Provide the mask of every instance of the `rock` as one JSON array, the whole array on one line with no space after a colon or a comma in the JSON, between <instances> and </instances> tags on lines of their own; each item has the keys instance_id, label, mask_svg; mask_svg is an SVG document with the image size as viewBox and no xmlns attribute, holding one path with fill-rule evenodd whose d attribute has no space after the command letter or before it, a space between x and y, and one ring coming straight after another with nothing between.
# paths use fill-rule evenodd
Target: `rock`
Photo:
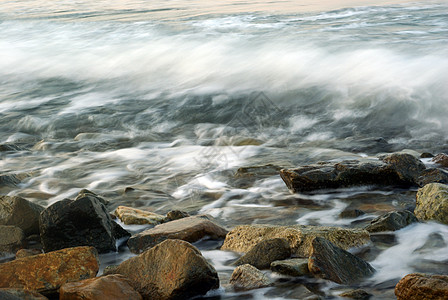
<instances>
[{"instance_id":1,"label":"rock","mask_svg":"<svg viewBox=\"0 0 448 300\"><path fill-rule=\"evenodd\" d=\"M430 275L415 273L409 274L402 278L395 287L395 295L397 296L397 300L441 300L448 299L448 275Z\"/></svg>"},{"instance_id":2,"label":"rock","mask_svg":"<svg viewBox=\"0 0 448 300\"><path fill-rule=\"evenodd\" d=\"M250 249L247 253L238 259L235 263L237 266L245 264L249 264L259 269L268 269L273 261L285 259L291 257L291 249L288 240L280 238L271 239L263 240Z\"/></svg>"},{"instance_id":3,"label":"rock","mask_svg":"<svg viewBox=\"0 0 448 300\"><path fill-rule=\"evenodd\" d=\"M414 211L416 217L420 220L434 220L440 222L444 224L448 224L448 185L437 183L431 183L418 190L416 197L416 207Z\"/></svg>"},{"instance_id":4,"label":"rock","mask_svg":"<svg viewBox=\"0 0 448 300\"><path fill-rule=\"evenodd\" d=\"M409 211L405 210L403 211L395 211L389 212L378 217L371 221L369 225L364 228L370 232L395 231L405 227L413 223L418 221L414 214Z\"/></svg>"},{"instance_id":5,"label":"rock","mask_svg":"<svg viewBox=\"0 0 448 300\"><path fill-rule=\"evenodd\" d=\"M125 276L129 279L132 286L142 295L144 299L184 299L198 295L202 295L211 289L215 289L219 287L219 281L217 273L211 264L209 264L201 254L199 250L187 242L180 240L170 239L162 242L139 255L129 259L122 263L117 267L116 272Z\"/></svg>"},{"instance_id":6,"label":"rock","mask_svg":"<svg viewBox=\"0 0 448 300\"><path fill-rule=\"evenodd\" d=\"M365 214L365 212L361 210L358 209L348 208L344 210L339 214L340 219L341 218L356 218L360 216Z\"/></svg>"},{"instance_id":7,"label":"rock","mask_svg":"<svg viewBox=\"0 0 448 300\"><path fill-rule=\"evenodd\" d=\"M240 252L247 252L258 243L263 240L275 238L283 238L289 241L292 255L299 257L309 257L311 249L311 242L316 236L323 237L329 240L339 247L346 249L364 245L370 242L369 234L366 230L360 229L352 229L335 227L313 226L298 225L286 226L264 225L241 225L236 227L228 233L220 250L228 250Z\"/></svg>"},{"instance_id":8,"label":"rock","mask_svg":"<svg viewBox=\"0 0 448 300\"><path fill-rule=\"evenodd\" d=\"M110 265L106 267L105 267L103 271L103 276L107 275L116 274L116 271L118 267L118 265Z\"/></svg>"},{"instance_id":9,"label":"rock","mask_svg":"<svg viewBox=\"0 0 448 300\"><path fill-rule=\"evenodd\" d=\"M71 247L80 246L95 246L100 253L111 251L116 251L116 241L117 237L123 234L124 230L112 220L103 204L95 197L89 195L75 200L65 199L55 203L42 212L40 218L40 233L43 247L45 252Z\"/></svg>"},{"instance_id":10,"label":"rock","mask_svg":"<svg viewBox=\"0 0 448 300\"><path fill-rule=\"evenodd\" d=\"M252 186L255 181L261 179L270 177L278 174L281 167L270 164L265 165L246 167L240 167L236 172L233 179L232 185L238 187L242 188L246 188Z\"/></svg>"},{"instance_id":11,"label":"rock","mask_svg":"<svg viewBox=\"0 0 448 300\"><path fill-rule=\"evenodd\" d=\"M417 180L419 175L425 168L424 164L419 160L410 154L396 153L391 155L383 157L377 161L355 161L357 160L344 161L335 164L331 163L321 163L307 166L303 166L295 169L284 169L280 170L280 175L290 190L297 193L321 189L331 189L363 185L383 185L404 186L406 187L416 185Z\"/></svg>"},{"instance_id":12,"label":"rock","mask_svg":"<svg viewBox=\"0 0 448 300\"><path fill-rule=\"evenodd\" d=\"M441 153L432 158L432 161L442 166L443 167L447 168L448 166L448 155L444 153Z\"/></svg>"},{"instance_id":13,"label":"rock","mask_svg":"<svg viewBox=\"0 0 448 300\"><path fill-rule=\"evenodd\" d=\"M83 281L65 283L60 289L60 300L81 300L85 299L106 300L120 300L124 299L131 300L141 300L142 296L133 289L126 277L116 274L117 275L112 275L82 280Z\"/></svg>"},{"instance_id":14,"label":"rock","mask_svg":"<svg viewBox=\"0 0 448 300\"><path fill-rule=\"evenodd\" d=\"M230 279L230 283L235 290L239 291L255 289L260 288L267 287L271 285L269 278L263 273L259 270L253 266L249 264L245 264L237 267L233 272Z\"/></svg>"},{"instance_id":15,"label":"rock","mask_svg":"<svg viewBox=\"0 0 448 300\"><path fill-rule=\"evenodd\" d=\"M167 219L173 221L173 220L177 220L183 218L190 217L190 215L186 212L178 210L173 210L167 213Z\"/></svg>"},{"instance_id":16,"label":"rock","mask_svg":"<svg viewBox=\"0 0 448 300\"><path fill-rule=\"evenodd\" d=\"M16 251L24 246L24 240L25 238L24 233L21 228L14 226L10 226L0 225L0 251L3 252L15 253Z\"/></svg>"},{"instance_id":17,"label":"rock","mask_svg":"<svg viewBox=\"0 0 448 300\"><path fill-rule=\"evenodd\" d=\"M420 156L420 158L433 158L434 156L434 155L428 152L423 152Z\"/></svg>"},{"instance_id":18,"label":"rock","mask_svg":"<svg viewBox=\"0 0 448 300\"><path fill-rule=\"evenodd\" d=\"M5 300L48 300L47 298L40 294L36 292L22 289L2 288L0 288L0 299Z\"/></svg>"},{"instance_id":19,"label":"rock","mask_svg":"<svg viewBox=\"0 0 448 300\"><path fill-rule=\"evenodd\" d=\"M91 197L95 198L104 205L107 206L109 203L109 201L108 201L94 193L89 190L85 189L82 189L78 194L75 200L78 200L85 197Z\"/></svg>"},{"instance_id":20,"label":"rock","mask_svg":"<svg viewBox=\"0 0 448 300\"><path fill-rule=\"evenodd\" d=\"M433 253L435 250L447 247L447 243L444 238L442 234L434 232L427 236L425 243L420 247L414 250L414 252L423 254L424 253Z\"/></svg>"},{"instance_id":21,"label":"rock","mask_svg":"<svg viewBox=\"0 0 448 300\"><path fill-rule=\"evenodd\" d=\"M348 284L356 282L363 278L373 275L374 270L369 263L336 246L332 243L324 238L316 237L312 242L312 250L309 257L308 268L313 275L317 277L330 280L340 284Z\"/></svg>"},{"instance_id":22,"label":"rock","mask_svg":"<svg viewBox=\"0 0 448 300\"><path fill-rule=\"evenodd\" d=\"M15 255L17 259L32 256L40 254L42 254L42 251L39 249L21 249L17 251Z\"/></svg>"},{"instance_id":23,"label":"rock","mask_svg":"<svg viewBox=\"0 0 448 300\"><path fill-rule=\"evenodd\" d=\"M421 187L425 186L426 184L433 183L440 183L447 184L448 182L448 171L447 171L440 169L427 169L422 172L421 172L420 176L417 181L418 185Z\"/></svg>"},{"instance_id":24,"label":"rock","mask_svg":"<svg viewBox=\"0 0 448 300\"><path fill-rule=\"evenodd\" d=\"M69 248L44 254L21 258L16 260L0 264L0 288L22 288L44 293L55 291L63 284L70 281L78 281L84 279L95 277L99 268L98 258L96 249L92 247L77 247L75 248Z\"/></svg>"},{"instance_id":25,"label":"rock","mask_svg":"<svg viewBox=\"0 0 448 300\"><path fill-rule=\"evenodd\" d=\"M45 209L41 206L24 199L20 197L12 196L0 196L0 225L11 225L15 226L20 227L27 236L33 234L39 234L39 217L40 213Z\"/></svg>"},{"instance_id":26,"label":"rock","mask_svg":"<svg viewBox=\"0 0 448 300\"><path fill-rule=\"evenodd\" d=\"M372 295L361 289L355 289L357 290L353 290L342 293L339 296L341 297L354 299L361 300L369 300Z\"/></svg>"},{"instance_id":27,"label":"rock","mask_svg":"<svg viewBox=\"0 0 448 300\"><path fill-rule=\"evenodd\" d=\"M304 276L309 274L310 273L308 267L308 259L306 258L292 258L294 259L281 260L275 261L271 263L270 269L274 272L276 272L284 275L293 276Z\"/></svg>"},{"instance_id":28,"label":"rock","mask_svg":"<svg viewBox=\"0 0 448 300\"><path fill-rule=\"evenodd\" d=\"M25 149L19 146L14 144L7 143L5 144L0 144L0 152L15 152L25 150Z\"/></svg>"},{"instance_id":29,"label":"rock","mask_svg":"<svg viewBox=\"0 0 448 300\"><path fill-rule=\"evenodd\" d=\"M156 225L164 222L166 218L165 216L161 215L155 213L134 208L123 206L118 206L114 212L114 215L118 217L123 223L127 225L134 224L138 224L140 225L145 224Z\"/></svg>"},{"instance_id":30,"label":"rock","mask_svg":"<svg viewBox=\"0 0 448 300\"><path fill-rule=\"evenodd\" d=\"M167 239L178 239L190 242L194 242L206 237L213 239L221 239L225 238L227 231L210 220L209 216L203 215L198 216L188 217L158 225L156 227L148 229L131 237L128 242L129 249L134 253L138 253L148 248L150 248Z\"/></svg>"},{"instance_id":31,"label":"rock","mask_svg":"<svg viewBox=\"0 0 448 300\"><path fill-rule=\"evenodd\" d=\"M17 175L13 174L1 174L0 177L0 187L8 186L9 187L14 187L18 185L21 181L21 180Z\"/></svg>"}]
</instances>

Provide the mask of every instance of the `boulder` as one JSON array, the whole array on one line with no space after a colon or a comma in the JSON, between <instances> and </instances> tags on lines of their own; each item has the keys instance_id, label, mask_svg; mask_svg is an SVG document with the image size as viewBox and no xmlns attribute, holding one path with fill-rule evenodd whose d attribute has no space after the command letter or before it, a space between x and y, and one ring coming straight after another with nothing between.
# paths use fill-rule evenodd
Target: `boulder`
<instances>
[{"instance_id":1,"label":"boulder","mask_svg":"<svg viewBox=\"0 0 448 300\"><path fill-rule=\"evenodd\" d=\"M275 261L271 263L270 269L274 272L276 272L284 275L293 276L304 276L309 274L310 273L308 267L308 259L306 258L292 258L294 259L281 260Z\"/></svg>"},{"instance_id":2,"label":"boulder","mask_svg":"<svg viewBox=\"0 0 448 300\"><path fill-rule=\"evenodd\" d=\"M150 248L167 239L178 239L190 242L194 242L206 237L213 239L224 239L227 233L227 230L217 225L206 215L201 215L199 216L187 217L158 225L153 228L148 229L131 237L128 242L128 245L131 252L138 253L143 251L148 248Z\"/></svg>"},{"instance_id":3,"label":"boulder","mask_svg":"<svg viewBox=\"0 0 448 300\"><path fill-rule=\"evenodd\" d=\"M403 211L395 211L389 212L378 217L371 221L371 223L364 228L371 233L373 232L394 231L398 230L418 221L414 214L409 211L405 210Z\"/></svg>"},{"instance_id":4,"label":"boulder","mask_svg":"<svg viewBox=\"0 0 448 300\"><path fill-rule=\"evenodd\" d=\"M77 281L89 278L95 277L99 269L98 255L96 249L92 247L76 247L22 258L0 264L0 288L22 288L28 290L33 290L38 292L47 293L55 291L63 284L70 281Z\"/></svg>"},{"instance_id":5,"label":"boulder","mask_svg":"<svg viewBox=\"0 0 448 300\"><path fill-rule=\"evenodd\" d=\"M230 279L229 283L232 285L235 290L239 291L255 289L260 288L267 287L271 285L269 278L263 273L259 270L253 266L249 264L245 264L237 267L233 272Z\"/></svg>"},{"instance_id":6,"label":"boulder","mask_svg":"<svg viewBox=\"0 0 448 300\"><path fill-rule=\"evenodd\" d=\"M312 242L312 250L309 258L308 267L311 273L316 277L330 280L340 284L348 284L356 282L363 278L373 275L374 269L370 264L354 255L336 246L332 243L324 238L316 237Z\"/></svg>"},{"instance_id":7,"label":"boulder","mask_svg":"<svg viewBox=\"0 0 448 300\"><path fill-rule=\"evenodd\" d=\"M187 242L180 240L168 239L138 255L123 262L116 268L115 272L123 275L129 279L132 286L142 295L144 299L186 299L198 295L204 295L208 290L219 288L219 279L216 271L211 264L209 264L201 254L199 250Z\"/></svg>"},{"instance_id":8,"label":"boulder","mask_svg":"<svg viewBox=\"0 0 448 300\"><path fill-rule=\"evenodd\" d=\"M291 249L288 240L280 238L271 239L263 240L250 249L247 253L238 259L235 263L237 266L245 264L249 264L259 269L268 269L273 261L285 259L291 257Z\"/></svg>"},{"instance_id":9,"label":"boulder","mask_svg":"<svg viewBox=\"0 0 448 300\"><path fill-rule=\"evenodd\" d=\"M104 205L106 206L110 203L107 200L101 197L95 193L91 191L86 189L82 189L78 194L75 199L76 200L86 197L91 197L95 198Z\"/></svg>"},{"instance_id":10,"label":"boulder","mask_svg":"<svg viewBox=\"0 0 448 300\"><path fill-rule=\"evenodd\" d=\"M372 295L361 289L355 289L357 290L352 290L339 294L340 297L353 299L362 300L367 300L371 298L372 296Z\"/></svg>"},{"instance_id":11,"label":"boulder","mask_svg":"<svg viewBox=\"0 0 448 300\"><path fill-rule=\"evenodd\" d=\"M116 251L116 239L121 237L125 231L117 224L112 220L105 207L97 198L90 195L74 200L65 199L55 203L44 210L40 216L40 234L43 247L45 252L71 247L80 246L94 246L101 253L112 251Z\"/></svg>"},{"instance_id":12,"label":"boulder","mask_svg":"<svg viewBox=\"0 0 448 300\"><path fill-rule=\"evenodd\" d=\"M344 161L335 164L331 163L320 163L312 165L304 166L294 169L284 169L280 170L281 177L291 191L297 193L322 189L331 189L363 185L410 186L417 185L417 180L420 173L426 168L420 160L409 154L401 153L396 153L381 158L381 160L373 161L360 161L354 160Z\"/></svg>"},{"instance_id":13,"label":"boulder","mask_svg":"<svg viewBox=\"0 0 448 300\"><path fill-rule=\"evenodd\" d=\"M15 255L16 257L16 259L27 257L35 255L42 254L42 251L39 249L21 249L17 251Z\"/></svg>"},{"instance_id":14,"label":"boulder","mask_svg":"<svg viewBox=\"0 0 448 300\"><path fill-rule=\"evenodd\" d=\"M190 217L190 215L186 212L178 210L172 210L167 213L167 220L170 221L177 220L183 218Z\"/></svg>"},{"instance_id":15,"label":"boulder","mask_svg":"<svg viewBox=\"0 0 448 300\"><path fill-rule=\"evenodd\" d=\"M17 196L0 196L0 225L11 225L15 226L20 227L27 236L33 234L39 234L39 217L40 213L44 210L44 208L36 204Z\"/></svg>"},{"instance_id":16,"label":"boulder","mask_svg":"<svg viewBox=\"0 0 448 300\"><path fill-rule=\"evenodd\" d=\"M166 220L166 217L155 213L134 208L123 206L118 206L114 212L114 215L118 217L123 223L127 225L136 224L142 225L143 224L156 225L162 223Z\"/></svg>"},{"instance_id":17,"label":"boulder","mask_svg":"<svg viewBox=\"0 0 448 300\"><path fill-rule=\"evenodd\" d=\"M21 228L14 226L10 226L0 225L0 252L16 253L15 252L24 246L24 241L25 237L23 232Z\"/></svg>"},{"instance_id":18,"label":"boulder","mask_svg":"<svg viewBox=\"0 0 448 300\"><path fill-rule=\"evenodd\" d=\"M442 169L436 168L432 168L434 169L427 169L422 172L421 173L417 181L417 182L420 187L424 187L426 184L433 183L440 183L447 184L448 182L448 171L446 171Z\"/></svg>"},{"instance_id":19,"label":"boulder","mask_svg":"<svg viewBox=\"0 0 448 300\"><path fill-rule=\"evenodd\" d=\"M448 185L437 183L431 183L418 190L416 197L416 207L414 211L416 217L420 220L434 220L444 224L448 224Z\"/></svg>"},{"instance_id":20,"label":"boulder","mask_svg":"<svg viewBox=\"0 0 448 300\"><path fill-rule=\"evenodd\" d=\"M444 153L441 153L432 158L432 161L442 166L443 167L448 168L448 155Z\"/></svg>"},{"instance_id":21,"label":"boulder","mask_svg":"<svg viewBox=\"0 0 448 300\"><path fill-rule=\"evenodd\" d=\"M40 294L36 292L22 289L4 288L0 288L0 299L5 300L47 300L49 299Z\"/></svg>"},{"instance_id":22,"label":"boulder","mask_svg":"<svg viewBox=\"0 0 448 300\"><path fill-rule=\"evenodd\" d=\"M414 273L413 274L409 274L402 278L395 287L395 295L397 296L397 300L441 300L448 299L448 275L430 275Z\"/></svg>"},{"instance_id":23,"label":"boulder","mask_svg":"<svg viewBox=\"0 0 448 300\"><path fill-rule=\"evenodd\" d=\"M126 277L118 274L106 276L82 280L83 281L65 283L60 289L60 300L82 300L86 299L105 300L141 300L142 296L133 289Z\"/></svg>"},{"instance_id":24,"label":"boulder","mask_svg":"<svg viewBox=\"0 0 448 300\"><path fill-rule=\"evenodd\" d=\"M228 250L240 252L248 252L250 249L263 240L277 238L283 238L289 241L292 255L299 257L309 257L311 250L311 242L316 236L323 237L329 240L339 247L346 249L364 245L370 242L370 237L368 231L361 229L354 229L333 227L298 225L286 226L264 225L241 225L236 227L228 233L220 250Z\"/></svg>"}]
</instances>

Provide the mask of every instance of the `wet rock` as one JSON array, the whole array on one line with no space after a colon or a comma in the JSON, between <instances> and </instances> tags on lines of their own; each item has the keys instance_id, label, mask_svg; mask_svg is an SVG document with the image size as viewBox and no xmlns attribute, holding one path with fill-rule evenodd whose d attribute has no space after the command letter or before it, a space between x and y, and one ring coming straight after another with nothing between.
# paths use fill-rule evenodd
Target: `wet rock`
<instances>
[{"instance_id":1,"label":"wet rock","mask_svg":"<svg viewBox=\"0 0 448 300\"><path fill-rule=\"evenodd\" d=\"M17 175L13 174L3 174L1 175L0 176L0 187L8 186L9 187L14 187L18 185L21 181L21 180Z\"/></svg>"},{"instance_id":2,"label":"wet rock","mask_svg":"<svg viewBox=\"0 0 448 300\"><path fill-rule=\"evenodd\" d=\"M271 285L269 278L263 273L259 270L253 266L249 264L245 264L237 267L233 272L230 279L230 283L234 289L238 291L255 289L260 288L267 287Z\"/></svg>"},{"instance_id":3,"label":"wet rock","mask_svg":"<svg viewBox=\"0 0 448 300\"><path fill-rule=\"evenodd\" d=\"M440 183L447 184L448 182L448 171L447 171L440 169L427 169L422 172L421 172L420 176L417 181L418 185L421 187L425 186L426 184L433 183Z\"/></svg>"},{"instance_id":4,"label":"wet rock","mask_svg":"<svg viewBox=\"0 0 448 300\"><path fill-rule=\"evenodd\" d=\"M357 160L343 161L337 164L329 163L322 163L300 167L295 169L284 169L280 170L280 174L289 189L294 192L303 192L321 189L331 189L363 185L377 185L410 186L416 185L417 179L419 175L425 168L424 164L412 155L403 153L396 153L383 157L377 161L355 161Z\"/></svg>"},{"instance_id":5,"label":"wet rock","mask_svg":"<svg viewBox=\"0 0 448 300\"><path fill-rule=\"evenodd\" d=\"M118 266L116 272L123 275L129 279L132 286L142 295L144 299L186 299L198 295L202 295L211 289L215 289L219 287L219 281L217 273L213 266L209 264L201 254L199 250L187 242L180 240L166 240L135 257L129 259Z\"/></svg>"},{"instance_id":6,"label":"wet rock","mask_svg":"<svg viewBox=\"0 0 448 300\"><path fill-rule=\"evenodd\" d=\"M103 276L108 275L115 274L117 273L117 269L119 265L110 265L106 267L105 267L103 271Z\"/></svg>"},{"instance_id":7,"label":"wet rock","mask_svg":"<svg viewBox=\"0 0 448 300\"><path fill-rule=\"evenodd\" d=\"M448 155L444 153L441 153L432 158L432 161L442 166L443 167L447 168L448 166Z\"/></svg>"},{"instance_id":8,"label":"wet rock","mask_svg":"<svg viewBox=\"0 0 448 300\"><path fill-rule=\"evenodd\" d=\"M312 274L317 277L330 280L340 284L348 284L356 282L363 278L371 276L374 272L373 268L369 263L336 246L332 243L324 238L316 237L312 242L312 250L310 254L308 266L309 269Z\"/></svg>"},{"instance_id":9,"label":"wet rock","mask_svg":"<svg viewBox=\"0 0 448 300\"><path fill-rule=\"evenodd\" d=\"M114 215L118 217L123 223L127 225L134 224L138 224L140 225L145 224L156 225L164 222L166 218L165 216L161 215L155 213L134 208L130 207L122 206L118 206L114 212Z\"/></svg>"},{"instance_id":10,"label":"wet rock","mask_svg":"<svg viewBox=\"0 0 448 300\"><path fill-rule=\"evenodd\" d=\"M167 213L167 219L172 221L175 220L181 219L183 218L190 217L190 215L186 212L178 210L172 210Z\"/></svg>"},{"instance_id":11,"label":"wet rock","mask_svg":"<svg viewBox=\"0 0 448 300\"><path fill-rule=\"evenodd\" d=\"M0 264L0 288L22 288L43 293L55 291L63 284L70 281L77 281L89 278L95 277L99 268L98 258L96 249L92 247L76 247L23 258Z\"/></svg>"},{"instance_id":12,"label":"wet rock","mask_svg":"<svg viewBox=\"0 0 448 300\"><path fill-rule=\"evenodd\" d=\"M356 218L360 216L365 214L365 212L361 210L358 209L348 208L344 210L339 214L340 219L341 218Z\"/></svg>"},{"instance_id":13,"label":"wet rock","mask_svg":"<svg viewBox=\"0 0 448 300\"><path fill-rule=\"evenodd\" d=\"M120 300L124 299L129 300L141 300L142 296L133 289L126 277L116 274L117 275L112 275L82 280L83 281L65 283L60 289L60 300L81 300L85 299L106 300Z\"/></svg>"},{"instance_id":14,"label":"wet rock","mask_svg":"<svg viewBox=\"0 0 448 300\"><path fill-rule=\"evenodd\" d=\"M431 183L418 190L416 197L416 207L414 211L416 217L420 220L434 220L440 222L444 224L448 224L448 185L437 183Z\"/></svg>"},{"instance_id":15,"label":"wet rock","mask_svg":"<svg viewBox=\"0 0 448 300\"><path fill-rule=\"evenodd\" d=\"M422 246L415 250L414 251L414 252L421 253L429 253L434 252L434 250L443 248L447 246L447 243L444 238L440 233L437 233L433 232L427 236L427 238L425 242Z\"/></svg>"},{"instance_id":16,"label":"wet rock","mask_svg":"<svg viewBox=\"0 0 448 300\"><path fill-rule=\"evenodd\" d=\"M364 228L370 232L395 231L405 227L413 223L418 221L414 214L409 211L405 210L403 211L395 211L389 212L378 217L371 221L371 224L370 224Z\"/></svg>"},{"instance_id":17,"label":"wet rock","mask_svg":"<svg viewBox=\"0 0 448 300\"><path fill-rule=\"evenodd\" d=\"M421 158L430 158L434 157L434 155L428 152L425 152L421 154L420 157Z\"/></svg>"},{"instance_id":18,"label":"wet rock","mask_svg":"<svg viewBox=\"0 0 448 300\"><path fill-rule=\"evenodd\" d=\"M246 188L252 186L255 181L272 176L277 175L281 168L281 167L271 164L266 165L246 167L239 167L234 176L234 181L232 185L242 188Z\"/></svg>"},{"instance_id":19,"label":"wet rock","mask_svg":"<svg viewBox=\"0 0 448 300\"><path fill-rule=\"evenodd\" d=\"M43 247L46 252L70 247L81 246L94 246L101 253L112 251L116 251L116 237L124 234L124 230L112 220L103 204L95 197L89 195L75 200L65 199L55 203L43 211L40 216L40 233Z\"/></svg>"},{"instance_id":20,"label":"wet rock","mask_svg":"<svg viewBox=\"0 0 448 300\"><path fill-rule=\"evenodd\" d=\"M42 254L42 251L39 249L21 249L17 251L15 255L17 259L32 256L40 254Z\"/></svg>"},{"instance_id":21,"label":"wet rock","mask_svg":"<svg viewBox=\"0 0 448 300\"><path fill-rule=\"evenodd\" d=\"M25 149L15 144L5 143L7 144L0 144L0 152L13 152L25 150Z\"/></svg>"},{"instance_id":22,"label":"wet rock","mask_svg":"<svg viewBox=\"0 0 448 300\"><path fill-rule=\"evenodd\" d=\"M289 241L292 255L299 257L308 257L311 251L311 244L313 239L318 236L323 237L329 240L339 247L346 249L364 245L370 242L370 237L368 231L361 229L354 229L334 227L314 226L299 225L287 226L263 225L240 225L231 230L227 235L221 249L247 253L250 249L263 240L277 238L283 238Z\"/></svg>"},{"instance_id":23,"label":"wet rock","mask_svg":"<svg viewBox=\"0 0 448 300\"><path fill-rule=\"evenodd\" d=\"M95 198L104 205L106 206L110 203L107 200L99 196L95 193L91 191L86 189L82 189L78 194L75 200L78 200L85 197L91 197Z\"/></svg>"},{"instance_id":24,"label":"wet rock","mask_svg":"<svg viewBox=\"0 0 448 300\"><path fill-rule=\"evenodd\" d=\"M366 300L371 299L369 298L373 296L372 295L361 289L355 289L357 290L353 290L342 293L338 296L345 298L348 298L360 300Z\"/></svg>"},{"instance_id":25,"label":"wet rock","mask_svg":"<svg viewBox=\"0 0 448 300\"><path fill-rule=\"evenodd\" d=\"M14 253L19 249L23 247L25 238L24 233L21 228L14 226L10 226L0 225L0 251L3 252Z\"/></svg>"},{"instance_id":26,"label":"wet rock","mask_svg":"<svg viewBox=\"0 0 448 300\"><path fill-rule=\"evenodd\" d=\"M47 298L40 294L36 292L22 289L2 288L0 288L0 299L5 300L48 300Z\"/></svg>"},{"instance_id":27,"label":"wet rock","mask_svg":"<svg viewBox=\"0 0 448 300\"><path fill-rule=\"evenodd\" d=\"M428 275L424 274L415 273L409 274L402 278L395 287L395 295L397 296L397 300L430 300L435 299L439 300L448 299L448 275Z\"/></svg>"},{"instance_id":28,"label":"wet rock","mask_svg":"<svg viewBox=\"0 0 448 300\"><path fill-rule=\"evenodd\" d=\"M274 272L276 272L284 275L293 276L304 276L309 274L310 273L308 267L308 259L306 258L292 258L294 259L281 260L275 261L271 263L270 269Z\"/></svg>"},{"instance_id":29,"label":"wet rock","mask_svg":"<svg viewBox=\"0 0 448 300\"><path fill-rule=\"evenodd\" d=\"M259 269L268 269L273 261L285 259L291 257L291 249L288 240L280 238L274 238L261 241L252 248L244 255L238 259L235 263L237 266L245 264L249 264Z\"/></svg>"},{"instance_id":30,"label":"wet rock","mask_svg":"<svg viewBox=\"0 0 448 300\"><path fill-rule=\"evenodd\" d=\"M11 225L16 226L20 228L24 231L25 235L38 234L39 232L39 217L40 213L45 209L41 206L24 199L20 197L12 196L0 196L0 225Z\"/></svg>"},{"instance_id":31,"label":"wet rock","mask_svg":"<svg viewBox=\"0 0 448 300\"><path fill-rule=\"evenodd\" d=\"M227 231L210 220L209 216L203 215L197 216L189 217L161 224L153 228L148 229L131 237L128 242L129 249L134 253L138 253L148 248L150 248L167 239L178 239L190 242L194 242L206 237L213 239L221 239L225 238Z\"/></svg>"}]
</instances>

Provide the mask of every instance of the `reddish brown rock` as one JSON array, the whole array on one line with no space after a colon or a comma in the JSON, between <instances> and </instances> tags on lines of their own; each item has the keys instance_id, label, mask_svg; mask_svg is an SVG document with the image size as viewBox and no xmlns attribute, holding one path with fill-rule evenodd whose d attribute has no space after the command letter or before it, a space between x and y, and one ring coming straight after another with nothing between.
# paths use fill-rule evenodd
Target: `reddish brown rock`
<instances>
[{"instance_id":1,"label":"reddish brown rock","mask_svg":"<svg viewBox=\"0 0 448 300\"><path fill-rule=\"evenodd\" d=\"M0 288L20 288L42 292L51 292L58 289L62 284L72 281L77 281L89 278L95 277L98 271L99 267L97 251L94 247L75 247L33 256L17 259L0 265Z\"/></svg>"},{"instance_id":2,"label":"reddish brown rock","mask_svg":"<svg viewBox=\"0 0 448 300\"><path fill-rule=\"evenodd\" d=\"M140 294L133 289L126 277L118 274L88 279L76 282L70 282L63 285L60 289L60 300L82 300L86 299L105 300L141 300L142 298Z\"/></svg>"},{"instance_id":3,"label":"reddish brown rock","mask_svg":"<svg viewBox=\"0 0 448 300\"><path fill-rule=\"evenodd\" d=\"M409 274L402 278L398 283L395 288L395 294L398 300L444 300L448 299L448 275L430 275L414 273L413 274Z\"/></svg>"},{"instance_id":4,"label":"reddish brown rock","mask_svg":"<svg viewBox=\"0 0 448 300\"><path fill-rule=\"evenodd\" d=\"M202 295L211 289L215 289L219 287L219 279L216 270L207 262L198 249L187 242L180 240L169 239L122 263L118 266L115 272L123 275L129 279L132 286L142 295L144 299L156 299L160 300L169 299L186 299L198 295Z\"/></svg>"},{"instance_id":5,"label":"reddish brown rock","mask_svg":"<svg viewBox=\"0 0 448 300\"><path fill-rule=\"evenodd\" d=\"M0 299L5 300L48 300L47 298L40 294L36 292L22 289L18 289L0 288Z\"/></svg>"},{"instance_id":6,"label":"reddish brown rock","mask_svg":"<svg viewBox=\"0 0 448 300\"><path fill-rule=\"evenodd\" d=\"M443 167L448 167L448 155L444 153L441 153L432 158L432 161L442 166Z\"/></svg>"},{"instance_id":7,"label":"reddish brown rock","mask_svg":"<svg viewBox=\"0 0 448 300\"><path fill-rule=\"evenodd\" d=\"M268 277L263 273L259 270L253 266L249 264L245 264L240 266L239 266L234 270L232 274L229 282L233 287L236 291L256 289L269 286L271 283Z\"/></svg>"}]
</instances>

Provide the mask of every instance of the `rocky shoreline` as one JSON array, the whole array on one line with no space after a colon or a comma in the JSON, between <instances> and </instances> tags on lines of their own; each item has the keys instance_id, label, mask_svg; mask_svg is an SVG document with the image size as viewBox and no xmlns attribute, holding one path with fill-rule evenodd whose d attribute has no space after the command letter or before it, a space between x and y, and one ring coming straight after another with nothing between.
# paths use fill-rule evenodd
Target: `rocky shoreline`
<instances>
[{"instance_id":1,"label":"rocky shoreline","mask_svg":"<svg viewBox=\"0 0 448 300\"><path fill-rule=\"evenodd\" d=\"M408 209L385 212L363 228L331 227L327 226L254 224L224 228L211 216L199 214L192 215L176 209L163 215L122 205L110 212L108 200L88 190L81 190L75 199L64 199L45 208L19 197L0 195L0 299L186 299L203 295L213 295L213 290L244 291L269 287L280 287L285 279L314 282L333 282L347 290L337 296L355 299L367 299L372 296L364 282L376 273L369 261L369 251L375 251L375 241L393 237L393 232L415 223L430 221L448 225L448 155L440 154L432 158L435 167L427 169L420 159L406 153L394 153L375 160L344 161L337 163L324 162L292 169L280 169L279 174L293 194L324 189L335 189L366 185L399 187L404 189L418 188L415 205ZM396 299L448 299L448 274L409 274L394 283ZM193 244L205 240L218 241L220 250L234 252L238 259L227 264L235 269L230 278L223 282L215 268ZM105 271L99 276L99 254L117 251L126 247L136 255L118 265L105 266ZM118 219L124 224L145 224L150 228L134 234L124 229L113 219ZM326 299L325 291L310 287L306 299ZM346 210L345 216L362 215L362 210ZM9 180L5 176L4 184L12 184L16 178Z\"/></svg>"}]
</instances>

